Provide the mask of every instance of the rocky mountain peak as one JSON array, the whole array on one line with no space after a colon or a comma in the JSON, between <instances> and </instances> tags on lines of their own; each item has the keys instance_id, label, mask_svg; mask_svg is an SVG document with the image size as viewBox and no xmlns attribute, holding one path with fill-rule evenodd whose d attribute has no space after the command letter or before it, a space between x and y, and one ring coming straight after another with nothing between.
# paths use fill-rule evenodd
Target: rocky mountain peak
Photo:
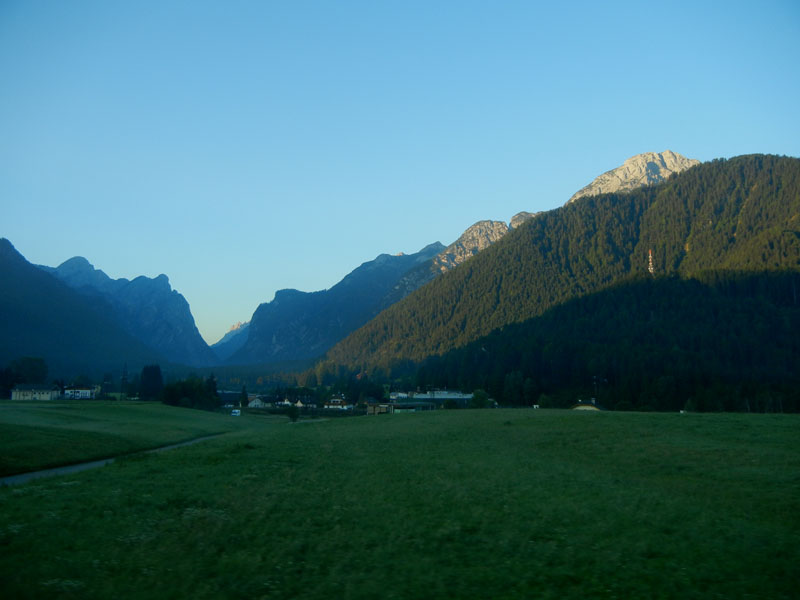
<instances>
[{"instance_id":1,"label":"rocky mountain peak","mask_svg":"<svg viewBox=\"0 0 800 600\"><path fill-rule=\"evenodd\" d=\"M628 159L620 166L604 173L596 178L588 185L578 191L566 203L572 202L582 197L600 194L631 190L642 186L655 184L664 180L673 174L681 172L693 166L700 164L699 160L687 158L668 149L661 153L649 152L636 155Z\"/></svg>"},{"instance_id":2,"label":"rocky mountain peak","mask_svg":"<svg viewBox=\"0 0 800 600\"><path fill-rule=\"evenodd\" d=\"M107 293L116 287L116 282L100 269L96 269L86 258L79 256L75 256L65 261L56 268L39 265L40 268L54 275L73 288L77 289L84 288L88 288ZM119 280L127 282L128 280Z\"/></svg>"},{"instance_id":3,"label":"rocky mountain peak","mask_svg":"<svg viewBox=\"0 0 800 600\"><path fill-rule=\"evenodd\" d=\"M93 265L85 258L80 256L75 256L63 262L58 268L64 273L87 271L94 271L95 269Z\"/></svg>"},{"instance_id":4,"label":"rocky mountain peak","mask_svg":"<svg viewBox=\"0 0 800 600\"><path fill-rule=\"evenodd\" d=\"M171 287L168 276L163 273L154 278L139 276L132 280L111 278L82 257L73 257L56 268L41 266L39 268L53 275L73 289L89 296L95 301L98 296L112 307L116 321L126 332L167 358L176 362L196 366L211 364L216 360L213 353L202 339L197 328L188 303L182 295Z\"/></svg>"},{"instance_id":5,"label":"rocky mountain peak","mask_svg":"<svg viewBox=\"0 0 800 600\"><path fill-rule=\"evenodd\" d=\"M440 271L444 272L453 268L499 240L509 231L509 227L505 222L499 221L484 220L476 223L470 227L453 243L434 258L434 267Z\"/></svg>"},{"instance_id":6,"label":"rocky mountain peak","mask_svg":"<svg viewBox=\"0 0 800 600\"><path fill-rule=\"evenodd\" d=\"M533 213L522 211L513 216L509 224L509 229L515 229L523 223L541 213Z\"/></svg>"},{"instance_id":7,"label":"rocky mountain peak","mask_svg":"<svg viewBox=\"0 0 800 600\"><path fill-rule=\"evenodd\" d=\"M237 331L238 330L249 325L249 321L244 323L240 321L231 326L229 330L229 332Z\"/></svg>"},{"instance_id":8,"label":"rocky mountain peak","mask_svg":"<svg viewBox=\"0 0 800 600\"><path fill-rule=\"evenodd\" d=\"M247 342L250 323L249 321L246 322L238 322L232 326L228 332L217 342L211 345L211 348L220 360L225 361L243 346Z\"/></svg>"}]
</instances>

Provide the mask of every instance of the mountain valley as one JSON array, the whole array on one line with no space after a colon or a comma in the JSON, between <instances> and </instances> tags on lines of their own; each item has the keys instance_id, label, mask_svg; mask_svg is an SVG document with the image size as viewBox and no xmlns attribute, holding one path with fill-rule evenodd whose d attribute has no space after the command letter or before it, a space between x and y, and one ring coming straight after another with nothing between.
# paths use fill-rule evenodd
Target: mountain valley
<instances>
[{"instance_id":1,"label":"mountain valley","mask_svg":"<svg viewBox=\"0 0 800 600\"><path fill-rule=\"evenodd\" d=\"M735 386L737 398L759 372L782 390L800 362L791 332L796 328L800 259L800 160L755 154L704 164L669 151L638 155L584 187L559 208L539 213L518 212L509 222L478 221L447 247L436 242L411 255L382 255L359 266L330 289L313 292L283 289L210 348L201 338L185 298L171 287L166 276L113 280L79 256L54 267L33 267L4 239L2 257L7 291L3 297L6 321L0 360L42 355L57 373L109 369L153 363L216 368L223 380L239 381L242 374L317 362L313 369L289 377L314 386L348 375L387 381L402 378L406 385L470 389L482 387L511 404L574 393L590 377L612 380L618 403L637 407L657 380L684 375L681 381L702 387L703 376L672 360L682 355L720 385ZM790 337L775 336L774 351L735 372L709 357L709 351L723 355L731 348L768 344L763 328L730 333L743 323L717 322L717 336L665 338L649 345L644 332L668 306L646 297L656 288L677 307L657 327L680 334L686 322L721 313L737 320L785 323ZM626 358L632 352L651 362L649 376L633 382L629 372L642 366ZM591 315L603 321L593 329L569 329ZM695 297L694 312L676 299L683 293ZM628 322L606 309L609 303L628 313ZM620 360L611 363L602 349L602 339ZM654 400L648 404L659 410L676 408ZM744 400L724 406L735 411L747 405ZM661 283L648 286L642 276ZM681 382L681 398L689 393Z\"/></svg>"}]
</instances>

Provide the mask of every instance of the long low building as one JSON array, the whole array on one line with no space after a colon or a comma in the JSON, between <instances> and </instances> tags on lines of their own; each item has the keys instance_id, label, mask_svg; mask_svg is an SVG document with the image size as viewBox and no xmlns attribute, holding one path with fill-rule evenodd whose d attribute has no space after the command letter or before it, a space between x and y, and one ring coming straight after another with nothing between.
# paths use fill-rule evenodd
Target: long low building
<instances>
[{"instance_id":1,"label":"long low building","mask_svg":"<svg viewBox=\"0 0 800 600\"><path fill-rule=\"evenodd\" d=\"M369 403L367 406L367 415L386 414L396 414L434 410L436 407L433 402L417 401L402 401L398 402Z\"/></svg>"},{"instance_id":2,"label":"long low building","mask_svg":"<svg viewBox=\"0 0 800 600\"><path fill-rule=\"evenodd\" d=\"M433 390L423 393L417 393L409 394L409 400L417 402L421 401L426 402L430 402L434 404L438 407L442 407L446 404L453 405L463 408L468 407L473 397L473 393L464 393L455 391L441 390Z\"/></svg>"},{"instance_id":3,"label":"long low building","mask_svg":"<svg viewBox=\"0 0 800 600\"><path fill-rule=\"evenodd\" d=\"M54 387L43 384L19 384L12 389L11 396L11 400L57 400L60 396L60 390Z\"/></svg>"}]
</instances>

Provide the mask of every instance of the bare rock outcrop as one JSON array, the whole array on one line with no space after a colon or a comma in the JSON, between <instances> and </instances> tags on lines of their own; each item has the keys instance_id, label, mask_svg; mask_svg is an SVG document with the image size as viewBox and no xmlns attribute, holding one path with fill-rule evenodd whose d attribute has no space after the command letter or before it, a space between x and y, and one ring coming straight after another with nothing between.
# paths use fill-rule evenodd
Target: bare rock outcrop
<instances>
[{"instance_id":1,"label":"bare rock outcrop","mask_svg":"<svg viewBox=\"0 0 800 600\"><path fill-rule=\"evenodd\" d=\"M533 213L522 211L513 216L509 224L509 229L515 229L528 220L536 216L541 213Z\"/></svg>"},{"instance_id":2,"label":"bare rock outcrop","mask_svg":"<svg viewBox=\"0 0 800 600\"><path fill-rule=\"evenodd\" d=\"M690 159L669 150L659 153L649 152L636 155L626 160L621 166L606 172L596 178L588 185L576 192L566 203L570 203L582 197L600 194L631 190L642 186L655 184L664 180L673 174L681 172L700 163L697 159Z\"/></svg>"},{"instance_id":3,"label":"bare rock outcrop","mask_svg":"<svg viewBox=\"0 0 800 600\"><path fill-rule=\"evenodd\" d=\"M450 245L434 259L434 268L442 272L450 270L502 238L509 230L509 226L505 222L499 221L484 220L476 223L467 229L455 242Z\"/></svg>"}]
</instances>

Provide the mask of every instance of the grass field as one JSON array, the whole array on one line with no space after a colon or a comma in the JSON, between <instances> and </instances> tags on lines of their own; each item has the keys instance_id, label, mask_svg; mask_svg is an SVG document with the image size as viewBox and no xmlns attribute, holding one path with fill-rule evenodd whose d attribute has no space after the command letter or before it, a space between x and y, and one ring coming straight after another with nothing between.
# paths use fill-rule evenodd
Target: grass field
<instances>
[{"instance_id":1,"label":"grass field","mask_svg":"<svg viewBox=\"0 0 800 600\"><path fill-rule=\"evenodd\" d=\"M0 402L0 476L109 457L157 447L207 435L230 431L242 426L236 420L205 412L178 410L161 404L128 402L5 402Z\"/></svg>"},{"instance_id":2,"label":"grass field","mask_svg":"<svg viewBox=\"0 0 800 600\"><path fill-rule=\"evenodd\" d=\"M438 412L296 423L242 416L235 431L200 444L159 454L133 456L97 470L0 489L0 579L6 598L586 598L796 598L800 589L800 420L797 416L603 413L492 410ZM207 415L227 425L232 418Z\"/></svg>"}]
</instances>

